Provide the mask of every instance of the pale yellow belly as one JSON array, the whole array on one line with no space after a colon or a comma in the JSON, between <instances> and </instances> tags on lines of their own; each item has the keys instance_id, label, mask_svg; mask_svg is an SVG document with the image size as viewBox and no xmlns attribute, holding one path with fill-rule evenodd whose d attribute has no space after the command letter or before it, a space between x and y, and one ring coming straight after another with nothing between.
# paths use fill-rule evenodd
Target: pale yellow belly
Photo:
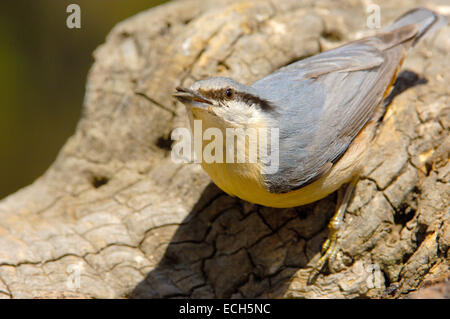
<instances>
[{"instance_id":1,"label":"pale yellow belly","mask_svg":"<svg viewBox=\"0 0 450 319\"><path fill-rule=\"evenodd\" d=\"M373 138L375 121L370 121L355 139L346 152L338 162L334 164L330 171L320 179L304 187L291 192L281 194L271 193L266 190L263 185L259 167L255 164L240 164L212 163L210 164L202 163L202 166L209 175L215 184L231 196L236 196L247 201L265 206L282 208L299 206L314 202L325 197L338 189L345 183L349 182L354 176L359 174L365 153ZM282 154L280 154L280 160L282 160Z\"/></svg>"}]
</instances>

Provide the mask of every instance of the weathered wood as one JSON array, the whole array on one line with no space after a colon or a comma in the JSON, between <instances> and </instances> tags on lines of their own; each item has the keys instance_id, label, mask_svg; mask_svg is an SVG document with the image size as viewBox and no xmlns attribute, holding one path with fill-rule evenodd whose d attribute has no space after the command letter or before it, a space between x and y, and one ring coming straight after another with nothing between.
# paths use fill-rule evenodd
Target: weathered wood
<instances>
[{"instance_id":1,"label":"weathered wood","mask_svg":"<svg viewBox=\"0 0 450 319\"><path fill-rule=\"evenodd\" d=\"M390 107L345 220L339 253L330 266L331 272L321 274L312 286L305 285L310 268L319 258L321 245L327 234L326 226L335 206L335 194L314 204L293 209L272 209L250 204L226 195L216 188L197 164L176 165L171 161L169 135L173 128L187 125L184 107L170 96L174 88L213 75L230 76L244 83L249 83L288 63L370 33L366 26L365 1L282 1L184 0L170 3L142 13L119 24L112 30L105 43L94 52L95 62L89 74L82 117L75 132L46 173L32 184L0 202L0 297L175 297L300 297L305 298L400 297L416 289L426 281L448 275L450 168L448 157L450 146L449 70L450 30L448 26L418 45L405 61L405 67L426 78L428 82L409 89L397 96ZM382 22L386 25L410 8L431 1L380 1ZM80 287L68 284L75 274L80 271Z\"/></svg>"}]
</instances>

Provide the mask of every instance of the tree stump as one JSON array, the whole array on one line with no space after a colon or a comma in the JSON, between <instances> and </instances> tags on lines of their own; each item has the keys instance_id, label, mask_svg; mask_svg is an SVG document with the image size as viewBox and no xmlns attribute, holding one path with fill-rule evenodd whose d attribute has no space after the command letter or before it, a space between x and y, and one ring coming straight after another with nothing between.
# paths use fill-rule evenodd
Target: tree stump
<instances>
[{"instance_id":1,"label":"tree stump","mask_svg":"<svg viewBox=\"0 0 450 319\"><path fill-rule=\"evenodd\" d=\"M266 208L227 196L213 184L198 164L174 164L170 156L170 133L174 128L188 126L185 107L170 96L177 85L187 86L197 80L213 76L230 76L247 85L282 66L374 32L366 27L366 1L297 1L184 0L172 2L141 13L117 25L94 54L95 60L88 78L82 116L74 134L63 147L53 165L35 183L0 201L0 298L49 297L142 298L194 297L292 297L307 298L404 297L428 282L449 276L448 248L450 241L449 207L450 147L449 69L450 29L448 25L420 43L405 60L406 75L419 75L420 82L395 97L389 108L346 216L337 256L311 286L306 284L310 268L320 257L320 247L327 235L327 224L335 208L335 193L314 204L290 209ZM439 10L438 2L403 0L380 2L383 27L406 11L421 4Z\"/></svg>"}]
</instances>

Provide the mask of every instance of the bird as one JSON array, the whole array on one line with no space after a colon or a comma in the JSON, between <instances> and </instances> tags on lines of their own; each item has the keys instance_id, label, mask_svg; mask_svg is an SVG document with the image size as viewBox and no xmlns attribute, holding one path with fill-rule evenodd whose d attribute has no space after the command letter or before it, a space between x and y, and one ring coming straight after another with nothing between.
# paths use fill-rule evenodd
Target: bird
<instances>
[{"instance_id":1,"label":"bird","mask_svg":"<svg viewBox=\"0 0 450 319\"><path fill-rule=\"evenodd\" d=\"M328 225L329 234L322 246L321 256L309 275L308 283L312 282L330 259L335 257L338 247L338 240L346 209L365 163L368 148L373 142L387 106L384 101L391 91L405 57L420 39L447 23L445 17L429 9L419 7L408 11L376 35L349 42L341 46L295 62L281 68L249 85L244 85L233 79L225 77L214 77L197 81L188 88L177 87L173 96L186 106L192 128L195 121L201 121L203 133L208 129L217 129L225 135L229 129L235 129L241 136L246 129L276 129L277 143L270 151L276 152L278 163L276 170L271 169L267 156L259 155L254 162L219 161L215 162L202 161L201 165L216 185L228 194L259 205L281 208L300 206L317 201L338 190L338 198L335 212ZM232 147L237 152L242 145L248 145L248 137L238 136L247 140L247 144L233 143ZM230 144L222 143L224 152L229 151ZM200 152L206 147L203 140ZM244 151L245 156L248 161L248 151Z\"/></svg>"}]
</instances>

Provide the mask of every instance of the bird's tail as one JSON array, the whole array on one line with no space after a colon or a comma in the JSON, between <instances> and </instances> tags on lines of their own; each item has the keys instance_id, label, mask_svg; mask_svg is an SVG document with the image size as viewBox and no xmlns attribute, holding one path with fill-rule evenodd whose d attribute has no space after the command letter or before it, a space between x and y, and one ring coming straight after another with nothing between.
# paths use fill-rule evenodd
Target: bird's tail
<instances>
[{"instance_id":1,"label":"bird's tail","mask_svg":"<svg viewBox=\"0 0 450 319\"><path fill-rule=\"evenodd\" d=\"M385 29L386 33L387 32L409 25L413 24L419 26L419 31L415 36L412 45L414 46L423 36L432 34L435 31L444 25L448 23L447 18L429 9L419 7L411 10L407 12L393 22L394 23Z\"/></svg>"}]
</instances>

